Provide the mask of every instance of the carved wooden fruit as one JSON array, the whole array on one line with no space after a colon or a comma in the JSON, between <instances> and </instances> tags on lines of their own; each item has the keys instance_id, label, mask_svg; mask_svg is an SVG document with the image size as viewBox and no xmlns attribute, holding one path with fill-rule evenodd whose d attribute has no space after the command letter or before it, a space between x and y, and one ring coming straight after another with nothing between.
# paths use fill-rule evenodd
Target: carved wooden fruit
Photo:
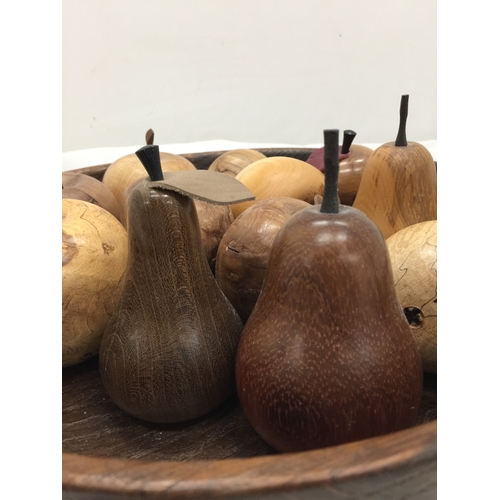
<instances>
[{"instance_id":1,"label":"carved wooden fruit","mask_svg":"<svg viewBox=\"0 0 500 500\"><path fill-rule=\"evenodd\" d=\"M119 221L111 214L99 206L85 201L73 199L62 199L62 366L65 367L77 364L98 353L103 332L118 302L121 288L121 281L127 265L128 244L126 231Z\"/></svg>"},{"instance_id":2,"label":"carved wooden fruit","mask_svg":"<svg viewBox=\"0 0 500 500\"><path fill-rule=\"evenodd\" d=\"M437 179L435 163L431 154L423 145L415 142L407 142L405 128L408 109L408 95L403 95L401 102L399 131L395 142L389 142L378 147L366 163L357 194L352 206L360 210L373 220L386 238L405 227L424 221L437 219Z\"/></svg>"},{"instance_id":3,"label":"carved wooden fruit","mask_svg":"<svg viewBox=\"0 0 500 500\"><path fill-rule=\"evenodd\" d=\"M217 252L215 276L220 287L243 319L247 319L255 305L261 290L273 241L282 225L296 212L310 206L307 202L293 198L283 197L278 197L261 200L247 209L234 221L221 239Z\"/></svg>"},{"instance_id":4,"label":"carved wooden fruit","mask_svg":"<svg viewBox=\"0 0 500 500\"><path fill-rule=\"evenodd\" d=\"M89 175L69 171L62 174L62 198L68 198L77 199L93 203L103 208L116 217L119 221L123 223L123 213L120 205L109 188L100 181Z\"/></svg>"},{"instance_id":5,"label":"carved wooden fruit","mask_svg":"<svg viewBox=\"0 0 500 500\"><path fill-rule=\"evenodd\" d=\"M135 187L139 181L146 177L143 166L135 154L129 154L118 159L107 168L104 174L102 181L112 192L125 211L127 210L127 200L132 186ZM160 152L162 171L195 170L196 168L190 161L180 155L164 152Z\"/></svg>"},{"instance_id":6,"label":"carved wooden fruit","mask_svg":"<svg viewBox=\"0 0 500 500\"><path fill-rule=\"evenodd\" d=\"M256 196L256 200L237 204L231 206L235 219L245 210L259 200L274 197L290 197L313 203L315 194L323 194L324 184L324 174L304 161L293 158L276 156L258 160L244 168L235 178L247 187Z\"/></svg>"},{"instance_id":7,"label":"carved wooden fruit","mask_svg":"<svg viewBox=\"0 0 500 500\"><path fill-rule=\"evenodd\" d=\"M209 169L223 173L235 177L241 170L255 161L266 158L265 155L256 150L241 148L228 151L222 154L218 157L210 164Z\"/></svg>"},{"instance_id":8,"label":"carved wooden fruit","mask_svg":"<svg viewBox=\"0 0 500 500\"><path fill-rule=\"evenodd\" d=\"M408 320L420 352L424 371L436 373L437 369L437 221L426 221L405 228L389 237L386 241L391 261L396 291L403 310Z\"/></svg>"},{"instance_id":9,"label":"carved wooden fruit","mask_svg":"<svg viewBox=\"0 0 500 500\"><path fill-rule=\"evenodd\" d=\"M229 205L218 205L200 200L194 200L200 227L201 237L203 246L207 260L213 273L215 273L217 252L221 241L224 235L234 221L233 215Z\"/></svg>"},{"instance_id":10,"label":"carved wooden fruit","mask_svg":"<svg viewBox=\"0 0 500 500\"><path fill-rule=\"evenodd\" d=\"M234 365L236 349L242 328L241 320L218 286L208 264L202 244L195 204L190 197L171 190L149 187L149 183L141 183L130 194L128 231L130 250L127 272L120 301L103 337L100 354L100 372L106 390L112 399L121 409L138 418L153 422L171 423L194 419L215 408L234 391ZM156 165L161 176L159 158ZM150 179L159 179L150 172Z\"/></svg>"},{"instance_id":11,"label":"carved wooden fruit","mask_svg":"<svg viewBox=\"0 0 500 500\"><path fill-rule=\"evenodd\" d=\"M223 235L234 219L232 211L229 205L218 205L200 200L194 199L195 206L197 211L198 221L200 228L202 241L207 259L213 272L215 271L215 260L218 246ZM142 182L147 181L148 177L146 176L133 182L125 191L123 195L124 205L124 212L125 226L127 223L129 211L128 202L131 191ZM163 170L163 174L169 171Z\"/></svg>"},{"instance_id":12,"label":"carved wooden fruit","mask_svg":"<svg viewBox=\"0 0 500 500\"><path fill-rule=\"evenodd\" d=\"M340 203L346 205L352 205L356 196L365 166L368 159L373 153L372 149L362 145L352 144L357 132L350 130L345 130L342 146L339 149L339 172L338 187ZM324 147L314 150L306 161L314 166L323 172L324 170Z\"/></svg>"},{"instance_id":13,"label":"carved wooden fruit","mask_svg":"<svg viewBox=\"0 0 500 500\"><path fill-rule=\"evenodd\" d=\"M282 227L274 241L262 291L242 333L236 360L236 379L238 396L247 418L262 438L278 451L291 452L329 446L388 433L414 425L423 387L421 359L409 326L396 296L387 248L379 230L361 211L338 204L337 190L338 168L338 131L325 131L325 192L322 205L303 209L290 218Z\"/></svg>"}]
</instances>

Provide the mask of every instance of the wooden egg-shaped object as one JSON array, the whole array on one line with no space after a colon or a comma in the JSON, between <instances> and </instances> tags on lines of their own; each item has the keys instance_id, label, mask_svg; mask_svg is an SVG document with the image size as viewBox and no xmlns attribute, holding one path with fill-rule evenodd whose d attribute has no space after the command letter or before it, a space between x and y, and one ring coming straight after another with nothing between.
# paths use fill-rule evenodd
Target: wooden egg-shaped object
<instances>
[{"instance_id":1,"label":"wooden egg-shaped object","mask_svg":"<svg viewBox=\"0 0 500 500\"><path fill-rule=\"evenodd\" d=\"M104 173L102 181L112 192L122 207L126 206L125 194L131 185L147 177L144 167L134 153L122 157L118 159L109 166ZM179 155L164 152L160 152L160 158L163 171L193 170L197 168L187 159Z\"/></svg>"},{"instance_id":2,"label":"wooden egg-shaped object","mask_svg":"<svg viewBox=\"0 0 500 500\"><path fill-rule=\"evenodd\" d=\"M243 169L255 161L266 158L266 156L258 151L253 149L240 148L238 149L231 150L222 154L213 161L208 170L211 170L223 173L234 177Z\"/></svg>"},{"instance_id":3,"label":"wooden egg-shaped object","mask_svg":"<svg viewBox=\"0 0 500 500\"><path fill-rule=\"evenodd\" d=\"M313 204L315 195L324 193L324 174L313 166L299 159L288 157L277 156L258 160L244 168L235 178L246 186L257 198L252 201L231 205L235 219L245 210L260 200L275 197L289 197L298 199Z\"/></svg>"},{"instance_id":4,"label":"wooden egg-shaped object","mask_svg":"<svg viewBox=\"0 0 500 500\"><path fill-rule=\"evenodd\" d=\"M217 253L215 274L217 282L226 296L243 319L247 319L255 305L261 290L273 241L283 224L295 213L312 205L304 201L287 197L278 197L261 200L247 209L233 222L220 241Z\"/></svg>"},{"instance_id":5,"label":"wooden egg-shaped object","mask_svg":"<svg viewBox=\"0 0 500 500\"><path fill-rule=\"evenodd\" d=\"M65 198L62 202L62 366L65 367L77 364L98 353L103 333L120 297L122 277L125 273L128 253L128 240L125 228L114 216L99 206L85 201Z\"/></svg>"},{"instance_id":6,"label":"wooden egg-shaped object","mask_svg":"<svg viewBox=\"0 0 500 500\"><path fill-rule=\"evenodd\" d=\"M390 236L386 241L390 257L397 295L411 328L420 352L424 371L436 373L437 369L437 220L416 223Z\"/></svg>"}]
</instances>

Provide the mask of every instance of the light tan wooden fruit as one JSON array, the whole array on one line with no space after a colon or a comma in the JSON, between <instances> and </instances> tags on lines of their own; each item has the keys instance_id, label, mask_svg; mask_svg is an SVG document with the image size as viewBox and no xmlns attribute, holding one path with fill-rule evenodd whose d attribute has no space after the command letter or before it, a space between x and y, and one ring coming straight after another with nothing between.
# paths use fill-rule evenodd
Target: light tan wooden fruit
<instances>
[{"instance_id":1,"label":"light tan wooden fruit","mask_svg":"<svg viewBox=\"0 0 500 500\"><path fill-rule=\"evenodd\" d=\"M397 147L393 141L379 146L366 163L357 194L352 206L364 212L378 227L386 239L397 231L414 224L425 221L437 219L437 179L435 163L431 154L423 145L415 142L408 142L407 146Z\"/></svg>"},{"instance_id":2,"label":"light tan wooden fruit","mask_svg":"<svg viewBox=\"0 0 500 500\"><path fill-rule=\"evenodd\" d=\"M266 158L266 156L258 151L253 149L239 148L241 149L236 149L225 152L215 159L209 167L209 170L220 172L234 177L243 169L255 161Z\"/></svg>"},{"instance_id":3,"label":"light tan wooden fruit","mask_svg":"<svg viewBox=\"0 0 500 500\"><path fill-rule=\"evenodd\" d=\"M121 157L109 166L104 173L102 181L112 192L123 208L127 202L124 198L124 194L131 185L147 176L145 169L135 153ZM191 162L182 156L165 152L160 152L160 158L163 171L196 170L196 168Z\"/></svg>"},{"instance_id":4,"label":"light tan wooden fruit","mask_svg":"<svg viewBox=\"0 0 500 500\"><path fill-rule=\"evenodd\" d=\"M72 198L90 202L100 206L112 214L123 223L124 221L122 208L109 188L97 179L87 174L77 173L69 171L62 173L62 198Z\"/></svg>"},{"instance_id":5,"label":"light tan wooden fruit","mask_svg":"<svg viewBox=\"0 0 500 500\"><path fill-rule=\"evenodd\" d=\"M99 206L85 201L73 199L62 199L62 366L65 367L77 364L98 353L101 339L105 328L118 301L121 289L121 280L126 270L128 250L128 240L125 228L114 216Z\"/></svg>"},{"instance_id":6,"label":"light tan wooden fruit","mask_svg":"<svg viewBox=\"0 0 500 500\"><path fill-rule=\"evenodd\" d=\"M314 201L314 196L318 194L322 195L324 188L324 174L313 166L301 160L294 158L277 156L259 160L244 168L235 178L241 182L256 196L256 200L237 204L231 206L235 219L243 212L258 201L274 197L290 197L305 201L311 205Z\"/></svg>"},{"instance_id":7,"label":"light tan wooden fruit","mask_svg":"<svg viewBox=\"0 0 500 500\"><path fill-rule=\"evenodd\" d=\"M284 223L298 211L311 206L305 201L287 197L277 197L262 200L256 203L241 214L231 225L222 238L218 248L216 262L216 279L223 292L243 319L249 316L255 305L261 290L273 241Z\"/></svg>"},{"instance_id":8,"label":"light tan wooden fruit","mask_svg":"<svg viewBox=\"0 0 500 500\"><path fill-rule=\"evenodd\" d=\"M409 322L421 355L424 371L436 373L437 367L437 220L416 223L401 230L389 237L386 241L390 257L397 295Z\"/></svg>"}]
</instances>

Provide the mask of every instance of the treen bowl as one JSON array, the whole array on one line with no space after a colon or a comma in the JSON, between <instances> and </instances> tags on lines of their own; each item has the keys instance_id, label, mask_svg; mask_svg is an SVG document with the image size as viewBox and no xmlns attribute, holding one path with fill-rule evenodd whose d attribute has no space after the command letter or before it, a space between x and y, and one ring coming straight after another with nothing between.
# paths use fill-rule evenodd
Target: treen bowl
<instances>
[{"instance_id":1,"label":"treen bowl","mask_svg":"<svg viewBox=\"0 0 500 500\"><path fill-rule=\"evenodd\" d=\"M212 412L193 421L181 424L154 424L138 420L120 410L106 394L99 374L97 357L62 370L62 491L64 499L98 500L103 499L262 499L266 500L339 499L427 499L437 497L437 375L424 374L424 392L416 424L408 429L364 440L305 452L279 454L260 438L248 422L239 404L236 394ZM312 151L309 147L283 149L258 149L267 156L291 156L305 161ZM206 169L223 151L183 155L199 169ZM108 165L100 165L76 170L101 180Z\"/></svg>"}]
</instances>

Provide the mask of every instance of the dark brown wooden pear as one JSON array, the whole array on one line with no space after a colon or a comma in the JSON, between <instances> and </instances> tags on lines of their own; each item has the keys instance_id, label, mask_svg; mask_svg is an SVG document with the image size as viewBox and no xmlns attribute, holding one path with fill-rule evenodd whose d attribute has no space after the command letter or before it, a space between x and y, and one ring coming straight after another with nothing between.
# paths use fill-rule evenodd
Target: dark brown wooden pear
<instances>
[{"instance_id":1,"label":"dark brown wooden pear","mask_svg":"<svg viewBox=\"0 0 500 500\"><path fill-rule=\"evenodd\" d=\"M409 96L403 94L400 105L400 117L398 133L395 141L383 144L377 148L369 158L364 168L358 190L352 206L364 212L377 226L381 231L386 239L396 232L416 223L437 219L437 177L436 168L432 155L422 144L415 142L408 142L406 138L406 126Z\"/></svg>"},{"instance_id":2,"label":"dark brown wooden pear","mask_svg":"<svg viewBox=\"0 0 500 500\"><path fill-rule=\"evenodd\" d=\"M163 178L157 146L146 146L136 153L146 167L152 182L143 182L134 189L130 196L128 222L129 252L128 267L119 304L103 336L100 352L100 372L106 390L112 399L121 409L135 417L152 422L169 423L189 420L201 416L216 407L234 391L234 366L237 345L243 325L239 316L219 288L208 264L202 243L195 205L192 198L172 190L149 187Z\"/></svg>"},{"instance_id":3,"label":"dark brown wooden pear","mask_svg":"<svg viewBox=\"0 0 500 500\"><path fill-rule=\"evenodd\" d=\"M421 399L423 375L419 353L406 318L396 296L388 252L383 236L371 220L360 211L348 206L339 205L337 195L338 169L338 130L326 130L325 135L325 190L322 204L303 209L285 223L274 240L261 294L243 330L236 358L236 382L238 395L247 418L263 439L280 452L293 452L329 446L393 432L413 425Z\"/></svg>"}]
</instances>

